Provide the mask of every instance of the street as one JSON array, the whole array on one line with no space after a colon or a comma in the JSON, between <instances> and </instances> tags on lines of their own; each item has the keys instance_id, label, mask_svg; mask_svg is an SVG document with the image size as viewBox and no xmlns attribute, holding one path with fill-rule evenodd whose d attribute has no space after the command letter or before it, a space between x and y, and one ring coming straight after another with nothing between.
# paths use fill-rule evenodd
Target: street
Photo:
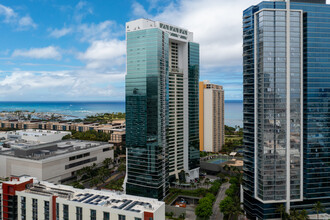
<instances>
[{"instance_id":1,"label":"street","mask_svg":"<svg viewBox=\"0 0 330 220\"><path fill-rule=\"evenodd\" d=\"M222 220L224 216L223 215L220 211L219 205L221 201L225 198L225 191L229 188L230 184L230 183L227 182L223 184L222 185L217 195L216 200L213 205L213 213L211 217L210 216L210 220Z\"/></svg>"}]
</instances>

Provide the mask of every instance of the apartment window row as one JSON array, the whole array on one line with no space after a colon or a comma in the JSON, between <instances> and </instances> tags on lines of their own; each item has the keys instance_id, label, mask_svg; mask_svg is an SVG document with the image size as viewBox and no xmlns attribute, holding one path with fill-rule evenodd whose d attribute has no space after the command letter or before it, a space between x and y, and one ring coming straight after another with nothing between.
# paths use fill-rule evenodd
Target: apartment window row
<instances>
[{"instance_id":1,"label":"apartment window row","mask_svg":"<svg viewBox=\"0 0 330 220\"><path fill-rule=\"evenodd\" d=\"M70 164L65 166L65 169L69 169L75 167L85 164L93 162L97 160L97 157L92 157L94 158L91 158L81 161L73 163Z\"/></svg>"},{"instance_id":2,"label":"apartment window row","mask_svg":"<svg viewBox=\"0 0 330 220\"><path fill-rule=\"evenodd\" d=\"M70 157L69 160L70 161L74 160L79 159L90 156L90 153L83 153L85 154L81 154Z\"/></svg>"},{"instance_id":3,"label":"apartment window row","mask_svg":"<svg viewBox=\"0 0 330 220\"><path fill-rule=\"evenodd\" d=\"M38 220L38 200L36 199L32 199L32 220Z\"/></svg>"},{"instance_id":4,"label":"apartment window row","mask_svg":"<svg viewBox=\"0 0 330 220\"><path fill-rule=\"evenodd\" d=\"M106 152L111 150L111 148L109 147L105 148L103 148L103 152Z\"/></svg>"}]
</instances>

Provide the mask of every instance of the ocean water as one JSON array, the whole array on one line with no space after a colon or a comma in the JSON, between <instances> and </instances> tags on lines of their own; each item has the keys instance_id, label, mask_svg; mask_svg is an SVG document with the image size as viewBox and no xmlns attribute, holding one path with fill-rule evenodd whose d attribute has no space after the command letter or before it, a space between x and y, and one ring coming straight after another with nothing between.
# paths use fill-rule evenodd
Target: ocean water
<instances>
[{"instance_id":1,"label":"ocean water","mask_svg":"<svg viewBox=\"0 0 330 220\"><path fill-rule=\"evenodd\" d=\"M60 113L66 115L82 118L89 115L93 115L99 113L121 112L125 112L125 102L0 102L0 111L12 111L23 110L41 112ZM231 126L237 125L242 127L243 109L243 105L242 101L225 101L225 124Z\"/></svg>"}]
</instances>

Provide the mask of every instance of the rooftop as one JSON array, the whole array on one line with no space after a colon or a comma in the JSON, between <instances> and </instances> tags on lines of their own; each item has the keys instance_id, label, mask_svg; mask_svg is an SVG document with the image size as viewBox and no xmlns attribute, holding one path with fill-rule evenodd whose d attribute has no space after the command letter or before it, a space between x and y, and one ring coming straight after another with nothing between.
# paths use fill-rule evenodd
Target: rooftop
<instances>
[{"instance_id":1,"label":"rooftop","mask_svg":"<svg viewBox=\"0 0 330 220\"><path fill-rule=\"evenodd\" d=\"M30 187L23 192L34 194L49 196L55 195L63 199L70 201L79 203L83 203L91 205L107 207L114 209L120 209L139 213L145 211L149 212L153 212L157 210L164 203L154 199L153 199L128 195L117 192L107 191L102 191L87 189L77 189L70 186L59 185L55 185L47 182L39 181L37 179L33 179L33 184L29 186ZM22 177L18 182L26 182L32 179L27 177ZM19 180L15 180L4 183L11 184L15 184L15 182Z\"/></svg>"},{"instance_id":2,"label":"rooftop","mask_svg":"<svg viewBox=\"0 0 330 220\"><path fill-rule=\"evenodd\" d=\"M61 131L47 130L31 129L27 129L25 130L9 131L5 133L12 135L27 136L35 136L33 137L40 136L50 136L58 134L71 134L71 132L65 131Z\"/></svg>"},{"instance_id":3,"label":"rooftop","mask_svg":"<svg viewBox=\"0 0 330 220\"><path fill-rule=\"evenodd\" d=\"M0 147L0 155L12 156L13 157L29 159L34 160L41 160L61 155L84 150L101 146L106 147L110 147L114 145L104 142L91 141L73 140L63 140L55 142L45 143L41 144L37 142L21 140L14 140L16 141L6 142L8 147Z\"/></svg>"}]
</instances>

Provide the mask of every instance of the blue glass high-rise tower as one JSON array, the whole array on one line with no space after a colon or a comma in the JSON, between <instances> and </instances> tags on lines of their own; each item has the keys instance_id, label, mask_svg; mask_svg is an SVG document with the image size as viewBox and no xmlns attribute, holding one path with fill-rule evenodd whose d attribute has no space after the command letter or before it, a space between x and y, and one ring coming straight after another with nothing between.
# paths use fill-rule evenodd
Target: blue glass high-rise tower
<instances>
[{"instance_id":1,"label":"blue glass high-rise tower","mask_svg":"<svg viewBox=\"0 0 330 220\"><path fill-rule=\"evenodd\" d=\"M330 5L326 4L325 0L293 0L289 1L279 0L276 1L264 1L245 10L243 14L243 63L244 109L244 175L243 179L244 199L244 208L248 217L252 218L266 219L277 218L281 215L276 211L281 203L288 209L304 209L311 213L314 204L319 200L330 213Z\"/></svg>"},{"instance_id":2,"label":"blue glass high-rise tower","mask_svg":"<svg viewBox=\"0 0 330 220\"><path fill-rule=\"evenodd\" d=\"M162 200L167 194L170 181L178 180L180 171L185 171L184 178L193 179L199 176L199 127L198 120L199 116L198 99L199 65L199 44L192 42L193 34L185 29L159 22L145 19L140 19L126 23L127 43L126 106L126 136L127 158L127 173L125 181L126 193L135 195L155 198Z\"/></svg>"}]
</instances>

